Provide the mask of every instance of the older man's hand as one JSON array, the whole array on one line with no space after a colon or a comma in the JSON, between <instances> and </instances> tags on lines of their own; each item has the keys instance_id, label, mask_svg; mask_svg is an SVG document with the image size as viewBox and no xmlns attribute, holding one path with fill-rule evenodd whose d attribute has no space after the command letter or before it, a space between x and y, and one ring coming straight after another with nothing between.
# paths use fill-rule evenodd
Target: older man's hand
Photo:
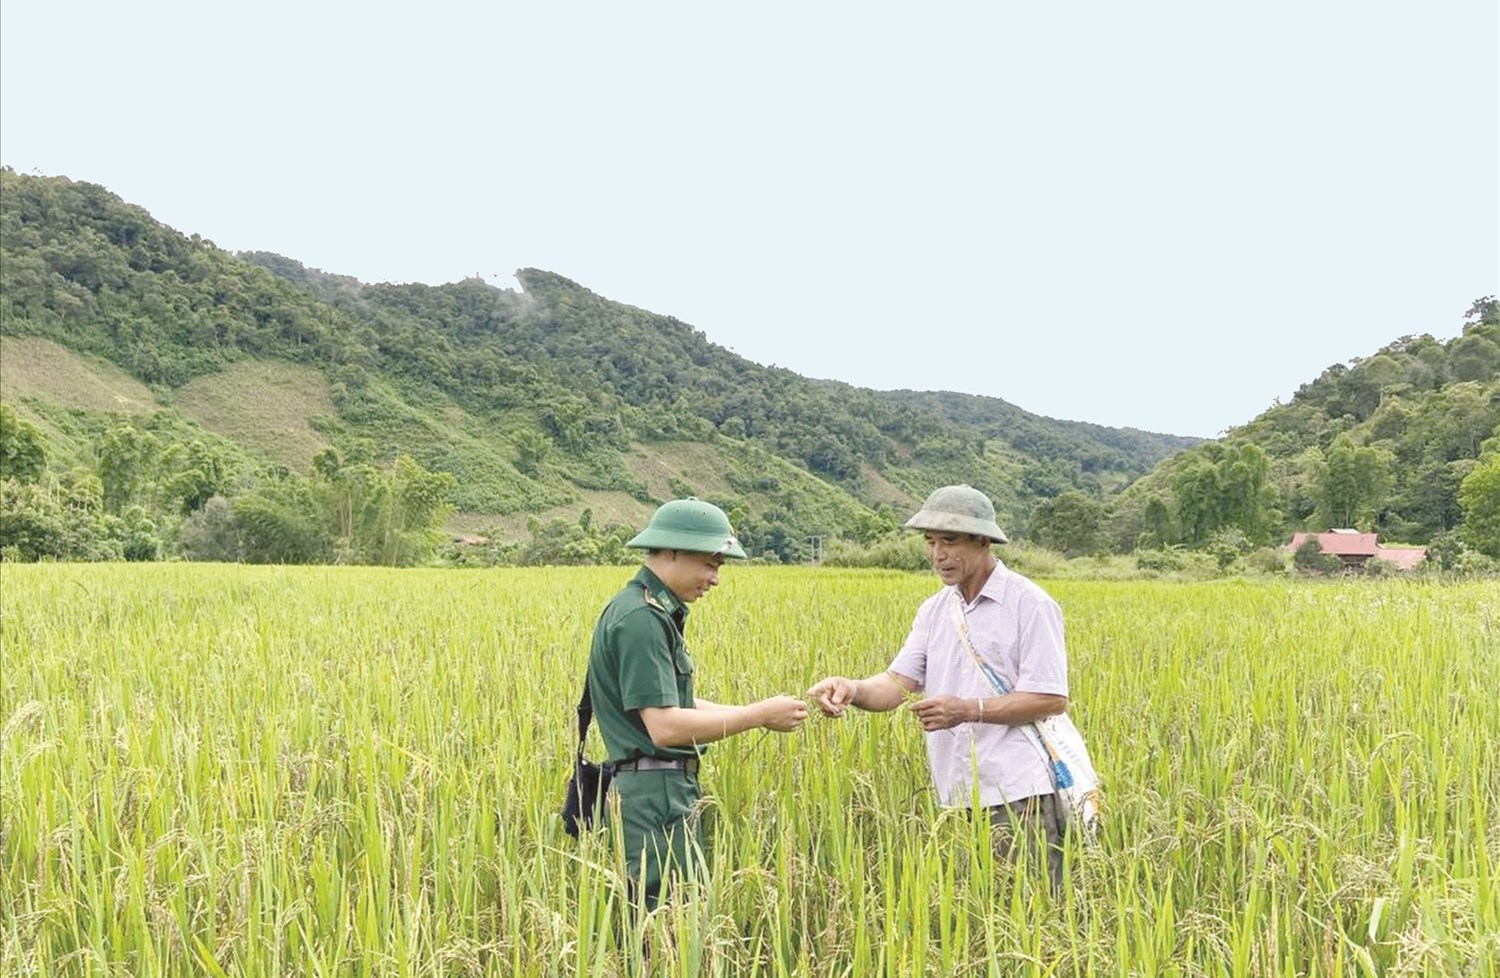
<instances>
[{"instance_id":1,"label":"older man's hand","mask_svg":"<svg viewBox=\"0 0 1500 978\"><path fill-rule=\"evenodd\" d=\"M841 716L847 706L853 704L858 690L858 681L838 676L830 676L811 687L805 695L814 700L825 716L832 717Z\"/></svg>"},{"instance_id":2,"label":"older man's hand","mask_svg":"<svg viewBox=\"0 0 1500 978\"><path fill-rule=\"evenodd\" d=\"M925 731L930 732L946 729L975 720L976 701L944 694L916 701L911 704L910 708L922 724Z\"/></svg>"}]
</instances>

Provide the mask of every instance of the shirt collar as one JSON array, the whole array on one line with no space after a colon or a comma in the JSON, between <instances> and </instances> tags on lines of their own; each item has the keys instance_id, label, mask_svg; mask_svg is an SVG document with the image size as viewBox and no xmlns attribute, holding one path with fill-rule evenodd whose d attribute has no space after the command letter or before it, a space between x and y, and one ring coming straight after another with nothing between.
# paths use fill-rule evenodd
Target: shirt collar
<instances>
[{"instance_id":1,"label":"shirt collar","mask_svg":"<svg viewBox=\"0 0 1500 978\"><path fill-rule=\"evenodd\" d=\"M1002 600L1005 588L1006 579L1010 572L999 558L996 558L996 565L976 596L974 604L977 604L980 599L985 598L998 603ZM954 589L962 602L962 591L954 584Z\"/></svg>"},{"instance_id":2,"label":"shirt collar","mask_svg":"<svg viewBox=\"0 0 1500 978\"><path fill-rule=\"evenodd\" d=\"M677 599L671 590L649 568L642 566L633 580L645 589L647 602L656 606L679 621L685 620L688 613L688 607Z\"/></svg>"}]
</instances>

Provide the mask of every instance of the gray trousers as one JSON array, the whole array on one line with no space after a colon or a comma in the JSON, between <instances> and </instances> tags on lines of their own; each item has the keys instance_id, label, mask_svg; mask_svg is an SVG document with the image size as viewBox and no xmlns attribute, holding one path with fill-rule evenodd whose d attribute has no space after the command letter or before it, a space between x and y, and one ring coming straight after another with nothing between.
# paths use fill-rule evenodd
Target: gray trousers
<instances>
[{"instance_id":1,"label":"gray trousers","mask_svg":"<svg viewBox=\"0 0 1500 978\"><path fill-rule=\"evenodd\" d=\"M1021 847L1025 847L1032 861L1039 866L1045 866L1051 892L1060 894L1063 883L1063 854L1061 846L1065 828L1060 804L1055 794L1046 794L988 808L997 858L1012 865L1020 859Z\"/></svg>"}]
</instances>

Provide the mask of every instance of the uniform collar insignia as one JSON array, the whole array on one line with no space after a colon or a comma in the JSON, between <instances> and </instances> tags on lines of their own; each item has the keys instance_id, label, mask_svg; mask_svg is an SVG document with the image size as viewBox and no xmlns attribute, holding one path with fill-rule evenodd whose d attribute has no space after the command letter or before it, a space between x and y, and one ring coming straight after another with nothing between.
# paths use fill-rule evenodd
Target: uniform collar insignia
<instances>
[{"instance_id":1,"label":"uniform collar insignia","mask_svg":"<svg viewBox=\"0 0 1500 978\"><path fill-rule=\"evenodd\" d=\"M668 588L648 569L643 568L639 580L643 588L645 603L669 615L674 615L683 607Z\"/></svg>"}]
</instances>

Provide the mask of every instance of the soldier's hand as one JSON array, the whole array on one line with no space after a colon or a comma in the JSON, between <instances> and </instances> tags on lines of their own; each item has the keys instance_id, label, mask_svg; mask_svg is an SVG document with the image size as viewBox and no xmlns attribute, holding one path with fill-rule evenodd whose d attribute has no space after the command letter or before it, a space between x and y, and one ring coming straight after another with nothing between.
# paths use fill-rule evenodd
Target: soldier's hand
<instances>
[{"instance_id":1,"label":"soldier's hand","mask_svg":"<svg viewBox=\"0 0 1500 978\"><path fill-rule=\"evenodd\" d=\"M824 679L810 688L806 695L815 701L824 715L831 717L840 717L847 706L853 703L858 687L857 682L844 677L832 676Z\"/></svg>"},{"instance_id":2,"label":"soldier's hand","mask_svg":"<svg viewBox=\"0 0 1500 978\"><path fill-rule=\"evenodd\" d=\"M780 695L761 701L758 705L761 712L761 726L767 729L782 732L790 732L796 730L808 714L807 706L800 698L786 695Z\"/></svg>"},{"instance_id":3,"label":"soldier's hand","mask_svg":"<svg viewBox=\"0 0 1500 978\"><path fill-rule=\"evenodd\" d=\"M916 701L911 704L910 708L922 724L925 731L930 732L947 729L972 720L972 711L973 701L944 694Z\"/></svg>"}]
</instances>

